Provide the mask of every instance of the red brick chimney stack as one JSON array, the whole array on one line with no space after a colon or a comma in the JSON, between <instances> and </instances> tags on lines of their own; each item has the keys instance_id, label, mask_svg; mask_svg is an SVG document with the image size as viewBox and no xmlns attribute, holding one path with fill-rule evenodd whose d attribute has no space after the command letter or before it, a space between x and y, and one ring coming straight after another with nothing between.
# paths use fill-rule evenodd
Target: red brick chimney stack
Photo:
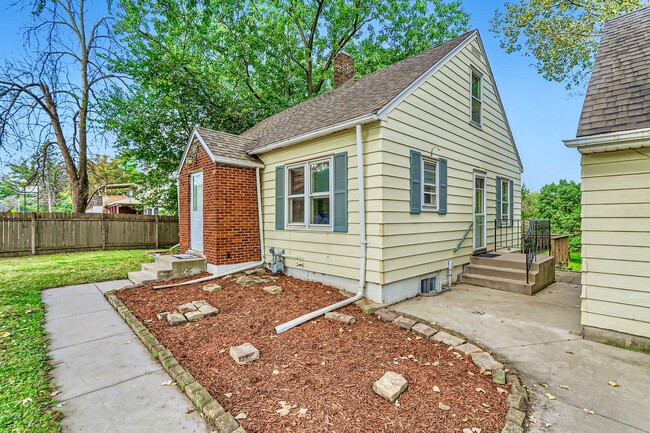
<instances>
[{"instance_id":1,"label":"red brick chimney stack","mask_svg":"<svg viewBox=\"0 0 650 433\"><path fill-rule=\"evenodd\" d=\"M334 88L340 87L348 81L354 78L355 71L354 70L354 58L346 53L340 52L335 56L334 61Z\"/></svg>"}]
</instances>

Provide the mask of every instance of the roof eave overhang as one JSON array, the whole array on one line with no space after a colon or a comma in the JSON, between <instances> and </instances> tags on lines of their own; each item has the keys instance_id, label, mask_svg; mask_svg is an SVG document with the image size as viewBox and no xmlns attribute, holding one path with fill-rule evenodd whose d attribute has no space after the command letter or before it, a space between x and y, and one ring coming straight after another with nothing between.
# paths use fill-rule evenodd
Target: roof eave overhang
<instances>
[{"instance_id":1,"label":"roof eave overhang","mask_svg":"<svg viewBox=\"0 0 650 433\"><path fill-rule=\"evenodd\" d=\"M369 114L330 126L313 131L269 144L259 148L247 152L252 155L256 155L293 145L298 143L317 138L337 132L353 127L358 124L362 124L369 123L374 121L381 120L377 114Z\"/></svg>"},{"instance_id":2,"label":"roof eave overhang","mask_svg":"<svg viewBox=\"0 0 650 433\"><path fill-rule=\"evenodd\" d=\"M633 149L650 146L650 128L644 128L635 130L615 132L563 140L566 147L575 148L582 154Z\"/></svg>"},{"instance_id":3,"label":"roof eave overhang","mask_svg":"<svg viewBox=\"0 0 650 433\"><path fill-rule=\"evenodd\" d=\"M185 147L184 152L177 170L173 173L172 178L177 178L181 171L187 157L190 148L195 138L200 142L213 162L228 165L249 168L264 168L264 164L251 161L246 161L229 158L226 157L216 156L207 145L195 126Z\"/></svg>"}]
</instances>

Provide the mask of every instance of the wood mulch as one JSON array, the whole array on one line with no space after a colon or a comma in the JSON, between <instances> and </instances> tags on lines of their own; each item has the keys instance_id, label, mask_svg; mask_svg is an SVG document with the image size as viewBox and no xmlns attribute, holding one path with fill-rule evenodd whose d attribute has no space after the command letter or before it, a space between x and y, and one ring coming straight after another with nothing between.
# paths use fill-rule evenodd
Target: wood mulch
<instances>
[{"instance_id":1,"label":"wood mulch","mask_svg":"<svg viewBox=\"0 0 650 433\"><path fill-rule=\"evenodd\" d=\"M210 281L223 285L223 290L209 293L201 289L206 283L156 290L148 286L116 292L119 298L178 360L233 416L243 413L247 417L239 422L250 433L307 432L460 432L464 429L476 427L483 433L499 433L503 427L507 408L505 395L499 393L489 377L482 375L468 357L457 358L447 347L362 313L354 306L348 306L338 311L354 316L358 322L350 326L321 317L277 336L273 330L276 325L343 299L337 289L317 283L282 276L272 284L281 285L283 292L276 295L265 293L260 286L242 287L232 279ZM168 327L165 321L156 319L156 313L174 310L176 306L196 300L206 300L221 311L218 315L182 326ZM408 379L408 388L394 405L372 392L372 385L387 371L395 371ZM260 350L260 359L240 368L229 355L229 347L249 342ZM281 408L280 401L293 407L288 415L282 416L275 411ZM445 411L439 408L440 401L451 408ZM305 416L298 413L299 409L307 409Z\"/></svg>"}]
</instances>

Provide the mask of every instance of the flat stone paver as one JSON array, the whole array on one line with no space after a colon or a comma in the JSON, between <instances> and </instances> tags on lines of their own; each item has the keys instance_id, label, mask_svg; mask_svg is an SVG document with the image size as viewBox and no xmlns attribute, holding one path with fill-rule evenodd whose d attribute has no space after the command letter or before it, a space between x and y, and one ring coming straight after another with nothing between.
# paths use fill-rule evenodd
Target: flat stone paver
<instances>
[{"instance_id":1,"label":"flat stone paver","mask_svg":"<svg viewBox=\"0 0 650 433\"><path fill-rule=\"evenodd\" d=\"M43 291L42 298L47 307L45 327L51 339L49 348L54 368L51 373L54 383L61 392L55 398L63 405L59 408L63 413L62 427L64 432L90 432L133 433L146 431L167 432L209 433L210 429L197 412L185 413L194 406L177 386L160 386L171 378L154 359L103 296L104 292L132 284L127 280L115 281L50 289Z\"/></svg>"},{"instance_id":2,"label":"flat stone paver","mask_svg":"<svg viewBox=\"0 0 650 433\"><path fill-rule=\"evenodd\" d=\"M580 286L564 281L578 281L579 275L557 272L559 281L533 296L527 296L462 284L438 296L404 301L392 307L396 312L412 315L462 333L470 339L479 341L518 370L524 383L531 388L532 415L538 420L530 426L530 433L554 432L627 433L650 432L650 413L648 409L650 390L648 375L650 368L650 356L640 353L582 339L580 335ZM619 387L608 386L609 379L618 382ZM550 393L557 398L549 401L544 393ZM594 410L594 415L586 413L583 409ZM571 389L562 389L559 385L567 385ZM476 310L485 314L473 314ZM537 384L546 383L548 388Z\"/></svg>"}]
</instances>

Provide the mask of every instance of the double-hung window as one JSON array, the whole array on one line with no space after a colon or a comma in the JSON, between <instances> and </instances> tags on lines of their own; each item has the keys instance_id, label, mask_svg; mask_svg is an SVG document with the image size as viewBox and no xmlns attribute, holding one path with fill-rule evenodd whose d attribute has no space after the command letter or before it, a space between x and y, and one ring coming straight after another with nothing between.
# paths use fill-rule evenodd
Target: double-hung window
<instances>
[{"instance_id":1,"label":"double-hung window","mask_svg":"<svg viewBox=\"0 0 650 433\"><path fill-rule=\"evenodd\" d=\"M482 75L473 69L471 71L471 123L476 126L480 127L482 123L481 113L482 103Z\"/></svg>"},{"instance_id":2,"label":"double-hung window","mask_svg":"<svg viewBox=\"0 0 650 433\"><path fill-rule=\"evenodd\" d=\"M287 171L287 199L288 225L293 226L310 228L325 227L331 227L332 190L330 173L331 159L308 162L290 166Z\"/></svg>"},{"instance_id":3,"label":"double-hung window","mask_svg":"<svg viewBox=\"0 0 650 433\"><path fill-rule=\"evenodd\" d=\"M510 184L510 180L501 178L500 183L501 181L501 225L505 226L509 225L510 219Z\"/></svg>"},{"instance_id":4,"label":"double-hung window","mask_svg":"<svg viewBox=\"0 0 650 433\"><path fill-rule=\"evenodd\" d=\"M422 158L422 186L423 184L422 193L423 194L422 201L422 205L424 209L431 210L436 210L438 207L438 186L437 163L436 161Z\"/></svg>"}]
</instances>

